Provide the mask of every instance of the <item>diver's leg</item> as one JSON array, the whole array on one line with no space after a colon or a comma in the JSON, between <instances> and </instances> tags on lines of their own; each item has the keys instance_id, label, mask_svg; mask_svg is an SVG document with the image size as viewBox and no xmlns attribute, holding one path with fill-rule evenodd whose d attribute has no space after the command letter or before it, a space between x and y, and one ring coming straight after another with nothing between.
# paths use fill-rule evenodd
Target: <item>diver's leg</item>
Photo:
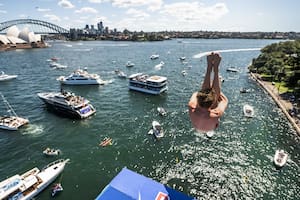
<instances>
[{"instance_id":1,"label":"diver's leg","mask_svg":"<svg viewBox=\"0 0 300 200\"><path fill-rule=\"evenodd\" d=\"M207 67L205 76L204 81L202 85L202 89L201 87L202 90L211 88L211 72L213 67L213 63L212 60L213 62L212 56L214 55L213 51L211 54L207 56Z\"/></svg>"}]
</instances>

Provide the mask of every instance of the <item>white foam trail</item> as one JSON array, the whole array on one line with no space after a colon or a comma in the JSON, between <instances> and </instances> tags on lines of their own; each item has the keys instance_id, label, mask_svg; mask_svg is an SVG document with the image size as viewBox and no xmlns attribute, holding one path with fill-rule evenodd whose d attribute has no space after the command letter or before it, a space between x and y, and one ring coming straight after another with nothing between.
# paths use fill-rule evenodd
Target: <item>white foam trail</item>
<instances>
[{"instance_id":1,"label":"white foam trail","mask_svg":"<svg viewBox=\"0 0 300 200\"><path fill-rule=\"evenodd\" d=\"M224 53L225 52L233 52L248 51L257 51L262 49L260 48L245 48L243 49L231 49L219 50L209 51L197 54L192 57L195 58L200 58L208 55L212 52Z\"/></svg>"}]
</instances>

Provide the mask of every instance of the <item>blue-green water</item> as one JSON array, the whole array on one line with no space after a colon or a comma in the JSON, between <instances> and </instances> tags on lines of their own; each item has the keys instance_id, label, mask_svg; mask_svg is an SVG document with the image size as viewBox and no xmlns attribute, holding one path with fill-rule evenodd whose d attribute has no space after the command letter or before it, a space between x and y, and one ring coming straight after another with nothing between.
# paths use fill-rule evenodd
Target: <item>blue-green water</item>
<instances>
[{"instance_id":1,"label":"blue-green water","mask_svg":"<svg viewBox=\"0 0 300 200\"><path fill-rule=\"evenodd\" d=\"M0 70L10 74L18 74L18 79L0 83L0 90L14 108L18 115L30 119L30 124L16 132L0 131L0 180L18 173L22 173L36 166L40 168L58 158L71 158L70 162L59 179L65 189L56 199L94 199L97 195L124 166L199 199L300 199L299 187L300 173L300 140L272 99L248 76L247 67L251 60L259 55L260 51L223 52L220 72L225 79L222 89L229 100L229 105L213 138L209 139L203 134L194 131L190 123L187 110L187 103L193 91L198 89L206 67L206 58L196 59L192 57L202 52L217 50L259 48L277 41L271 40L185 40L180 44L176 40L148 43L112 42L103 41L87 42L53 42L51 48L0 52ZM65 87L65 89L88 98L97 110L96 115L82 121L61 117L47 111L43 103L37 96L37 92L59 91L59 84L56 80L57 76L68 75L79 67L88 67L89 72L101 74L102 79L112 82L103 86L95 86ZM129 91L127 80L118 78L114 73L114 69L120 69L129 74L140 72L167 76L169 81L169 91L159 96L155 96ZM279 148L286 150L289 154L288 164L281 170L276 170L272 162L275 150ZM159 121L165 130L165 137L160 141L156 141L147 134L153 120ZM42 151L48 146L61 149L62 155L57 158L48 158L43 156ZM61 58L59 62L69 67L63 70L52 70L46 60L55 56ZM243 117L242 106L247 103L255 106L255 118L247 119ZM106 136L113 138L113 145L102 149L98 144ZM166 117L159 116L156 110L157 106L162 106L169 112ZM46 188L36 199L50 199L50 189ZM241 72L237 75L225 72L227 67L239 67ZM243 87L252 88L252 93L240 94L239 89ZM153 67L162 60L166 64L158 71ZM155 53L160 55L160 60L150 60L149 56ZM177 59L181 56L186 56L188 63L184 65ZM129 60L135 63L134 67L126 69L125 64ZM0 115L7 114L4 105L0 105ZM187 75L182 77L181 70L187 70Z\"/></svg>"}]
</instances>

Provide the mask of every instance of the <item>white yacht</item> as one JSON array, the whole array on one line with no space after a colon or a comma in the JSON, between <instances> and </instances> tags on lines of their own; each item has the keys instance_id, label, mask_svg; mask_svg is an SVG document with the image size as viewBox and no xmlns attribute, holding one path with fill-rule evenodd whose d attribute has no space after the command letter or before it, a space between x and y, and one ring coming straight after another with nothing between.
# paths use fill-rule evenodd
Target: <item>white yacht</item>
<instances>
[{"instance_id":1,"label":"white yacht","mask_svg":"<svg viewBox=\"0 0 300 200\"><path fill-rule=\"evenodd\" d=\"M5 117L0 117L0 127L1 129L10 130L17 130L22 126L29 123L29 120L27 119L15 116L3 116Z\"/></svg>"},{"instance_id":2,"label":"white yacht","mask_svg":"<svg viewBox=\"0 0 300 200\"><path fill-rule=\"evenodd\" d=\"M75 94L69 92L63 91L59 93L53 92L43 93L39 93L37 94L40 99L51 109L57 112L62 114L67 115L73 118L77 118L81 119L86 118L90 116L96 112L96 109L90 104L88 100L80 96L76 96Z\"/></svg>"},{"instance_id":3,"label":"white yacht","mask_svg":"<svg viewBox=\"0 0 300 200\"><path fill-rule=\"evenodd\" d=\"M2 96L3 101L7 108L9 112L13 114L14 115L6 116L0 116L0 127L1 129L10 130L18 130L18 128L24 125L29 123L29 120L24 118L19 117L13 109L11 105L9 103L4 97L0 91L1 98Z\"/></svg>"},{"instance_id":4,"label":"white yacht","mask_svg":"<svg viewBox=\"0 0 300 200\"><path fill-rule=\"evenodd\" d=\"M282 167L286 164L288 158L288 154L283 150L276 150L274 157L274 163L277 167L281 168Z\"/></svg>"},{"instance_id":5,"label":"white yacht","mask_svg":"<svg viewBox=\"0 0 300 200\"><path fill-rule=\"evenodd\" d=\"M0 184L0 199L7 200L14 199L23 200L27 200L32 199L42 191L50 184L61 174L65 166L67 162L68 164L69 159L60 159L49 164L41 170L36 167L20 175L18 174L4 180Z\"/></svg>"},{"instance_id":6,"label":"white yacht","mask_svg":"<svg viewBox=\"0 0 300 200\"><path fill-rule=\"evenodd\" d=\"M60 76L60 77L56 79L62 83L60 84L73 85L90 85L95 84L97 85L106 83L102 80L101 80L99 75L97 74L90 74L86 71L88 70L77 69L70 75L66 77L64 76Z\"/></svg>"},{"instance_id":7,"label":"white yacht","mask_svg":"<svg viewBox=\"0 0 300 200\"><path fill-rule=\"evenodd\" d=\"M10 75L6 74L2 71L1 70L0 77L0 81L5 81L17 78L17 75Z\"/></svg>"},{"instance_id":8,"label":"white yacht","mask_svg":"<svg viewBox=\"0 0 300 200\"><path fill-rule=\"evenodd\" d=\"M253 117L254 115L254 111L253 107L247 104L243 106L243 111L245 116L248 117Z\"/></svg>"},{"instance_id":9,"label":"white yacht","mask_svg":"<svg viewBox=\"0 0 300 200\"><path fill-rule=\"evenodd\" d=\"M130 76L129 77L129 89L150 94L159 94L167 90L168 89L167 84L167 78L163 76L159 76L155 75L154 76L150 76L146 74L141 73L137 73Z\"/></svg>"}]
</instances>

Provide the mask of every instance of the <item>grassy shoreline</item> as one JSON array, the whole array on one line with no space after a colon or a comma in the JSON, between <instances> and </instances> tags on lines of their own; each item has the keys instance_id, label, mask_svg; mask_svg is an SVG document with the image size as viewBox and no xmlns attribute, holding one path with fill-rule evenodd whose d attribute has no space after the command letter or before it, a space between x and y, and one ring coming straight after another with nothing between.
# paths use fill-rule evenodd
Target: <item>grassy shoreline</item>
<instances>
[{"instance_id":1,"label":"grassy shoreline","mask_svg":"<svg viewBox=\"0 0 300 200\"><path fill-rule=\"evenodd\" d=\"M286 100L281 97L276 85L273 85L272 82L264 81L261 79L259 74L254 73L250 72L251 77L261 86L264 88L273 99L276 103L281 109L294 128L298 135L299 137L300 135L300 122L296 120L298 119L292 117L289 113L288 110L292 108L292 104L290 101Z\"/></svg>"}]
</instances>

